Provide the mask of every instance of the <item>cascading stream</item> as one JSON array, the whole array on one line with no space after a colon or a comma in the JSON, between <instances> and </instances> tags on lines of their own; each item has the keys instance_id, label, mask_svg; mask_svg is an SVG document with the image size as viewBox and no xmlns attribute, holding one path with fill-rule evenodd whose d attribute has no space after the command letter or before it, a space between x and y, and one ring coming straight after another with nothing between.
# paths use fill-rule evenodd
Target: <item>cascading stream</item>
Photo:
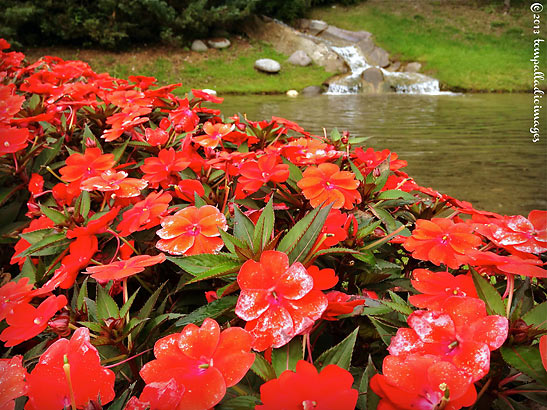
<instances>
[{"instance_id":1,"label":"cascading stream","mask_svg":"<svg viewBox=\"0 0 547 410\"><path fill-rule=\"evenodd\" d=\"M350 74L334 82L330 83L326 94L333 95L354 94L359 93L362 87L361 82L361 74L367 69L373 67L380 69L384 75L384 79L396 93L437 95L441 93L438 80L419 73L395 72L389 71L377 66L373 66L367 63L364 57L355 46L340 47L332 46L330 48L342 58L346 62L350 69Z\"/></svg>"}]
</instances>

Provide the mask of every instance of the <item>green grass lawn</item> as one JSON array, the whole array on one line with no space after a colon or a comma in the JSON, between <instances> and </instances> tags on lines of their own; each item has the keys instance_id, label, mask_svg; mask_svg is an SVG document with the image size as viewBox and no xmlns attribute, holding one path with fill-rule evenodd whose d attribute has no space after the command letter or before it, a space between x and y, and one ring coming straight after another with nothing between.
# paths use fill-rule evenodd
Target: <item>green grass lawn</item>
<instances>
[{"instance_id":1,"label":"green grass lawn","mask_svg":"<svg viewBox=\"0 0 547 410\"><path fill-rule=\"evenodd\" d=\"M532 88L532 67L529 60L532 56L532 15L525 5L514 6L507 15L499 8L491 5L480 7L471 2L456 5L434 0L403 1L385 0L369 0L356 6L315 9L310 18L319 19L349 30L365 30L373 33L377 43L395 56L405 61L418 61L422 63L425 71L439 79L444 88L480 91L526 91Z\"/></svg>"},{"instance_id":2,"label":"green grass lawn","mask_svg":"<svg viewBox=\"0 0 547 410\"><path fill-rule=\"evenodd\" d=\"M318 66L301 67L292 65L286 62L288 56L278 53L270 45L240 40L234 42L230 48L221 50L210 50L205 53L197 53L181 49L144 48L120 53L87 50L59 49L38 49L25 51L31 61L45 54L57 55L65 59L80 59L89 63L96 72L107 72L115 77L126 78L131 75L155 76L160 84L180 83L184 84L175 93L182 94L192 88L208 88L216 90L219 94L284 93L290 89L300 90L308 85L319 85L331 75ZM259 72L253 68L256 59L271 58L277 60L282 66L279 74L267 74Z\"/></svg>"}]
</instances>

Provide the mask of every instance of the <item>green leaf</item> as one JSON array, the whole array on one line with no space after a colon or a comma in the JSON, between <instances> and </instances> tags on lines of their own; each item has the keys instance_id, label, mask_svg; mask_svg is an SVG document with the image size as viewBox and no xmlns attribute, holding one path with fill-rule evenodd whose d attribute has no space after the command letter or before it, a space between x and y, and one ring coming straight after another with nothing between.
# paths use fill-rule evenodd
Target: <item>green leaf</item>
<instances>
[{"instance_id":1,"label":"green leaf","mask_svg":"<svg viewBox=\"0 0 547 410\"><path fill-rule=\"evenodd\" d=\"M138 318L143 319L149 317L155 304L156 304L158 298L163 288L167 282L164 282L161 286L157 288L155 292L149 297L145 304L141 309L137 315Z\"/></svg>"},{"instance_id":2,"label":"green leaf","mask_svg":"<svg viewBox=\"0 0 547 410\"><path fill-rule=\"evenodd\" d=\"M363 410L367 410L367 404L370 392L373 392L369 388L370 379L377 373L377 371L373 363L370 355L369 354L368 363L359 382L359 386L358 390L359 394L357 404L357 408Z\"/></svg>"},{"instance_id":3,"label":"green leaf","mask_svg":"<svg viewBox=\"0 0 547 410\"><path fill-rule=\"evenodd\" d=\"M265 382L276 378L276 374L274 369L270 363L260 354L256 353L255 356L255 360L251 368L251 370Z\"/></svg>"},{"instance_id":4,"label":"green leaf","mask_svg":"<svg viewBox=\"0 0 547 410\"><path fill-rule=\"evenodd\" d=\"M519 371L525 374L533 379L537 382L547 386L547 373L543 367L539 350L538 345L531 346L502 346L500 349L503 359L510 365Z\"/></svg>"},{"instance_id":5,"label":"green leaf","mask_svg":"<svg viewBox=\"0 0 547 410\"><path fill-rule=\"evenodd\" d=\"M77 308L78 310L82 310L83 306L84 306L85 300L88 296L88 287L87 289L88 281L89 277L86 277L83 282L79 291L77 299Z\"/></svg>"},{"instance_id":6,"label":"green leaf","mask_svg":"<svg viewBox=\"0 0 547 410\"><path fill-rule=\"evenodd\" d=\"M128 402L129 397L132 393L137 382L135 382L129 386L123 393L119 394L117 398L108 406L108 410L123 410L125 407L127 400Z\"/></svg>"},{"instance_id":7,"label":"green leaf","mask_svg":"<svg viewBox=\"0 0 547 410\"><path fill-rule=\"evenodd\" d=\"M205 200L198 195L197 192L194 192L194 198L195 206L199 208L206 205L206 204Z\"/></svg>"},{"instance_id":8,"label":"green leaf","mask_svg":"<svg viewBox=\"0 0 547 410\"><path fill-rule=\"evenodd\" d=\"M258 220L254 231L253 240L253 248L255 252L264 248L269 241L272 233L274 229L274 223L275 219L273 207L273 195L264 208Z\"/></svg>"},{"instance_id":9,"label":"green leaf","mask_svg":"<svg viewBox=\"0 0 547 410\"><path fill-rule=\"evenodd\" d=\"M407 316L413 313L413 309L411 308L407 305L385 300L382 300L381 303L393 310L394 310L406 316Z\"/></svg>"},{"instance_id":10,"label":"green leaf","mask_svg":"<svg viewBox=\"0 0 547 410\"><path fill-rule=\"evenodd\" d=\"M248 249L248 245L232 235L220 229L219 228L219 232L222 239L224 243L227 248L231 253L235 253L235 247L233 246L236 246L243 249Z\"/></svg>"},{"instance_id":11,"label":"green leaf","mask_svg":"<svg viewBox=\"0 0 547 410\"><path fill-rule=\"evenodd\" d=\"M82 191L81 195L80 196L80 205L79 214L85 219L87 219L90 209L90 196L88 191Z\"/></svg>"},{"instance_id":12,"label":"green leaf","mask_svg":"<svg viewBox=\"0 0 547 410\"><path fill-rule=\"evenodd\" d=\"M281 347L272 350L272 366L274 369L277 377L279 377L282 372L286 370L290 370L295 371L296 367L296 363L300 360L303 360L304 356L303 346L301 337L295 337L287 344Z\"/></svg>"},{"instance_id":13,"label":"green leaf","mask_svg":"<svg viewBox=\"0 0 547 410\"><path fill-rule=\"evenodd\" d=\"M217 254L200 254L183 257L167 257L168 260L174 263L183 270L195 276L207 271L212 268L226 263L235 262L239 260L232 255L224 253L219 253Z\"/></svg>"},{"instance_id":14,"label":"green leaf","mask_svg":"<svg viewBox=\"0 0 547 410\"><path fill-rule=\"evenodd\" d=\"M116 162L119 162L129 143L130 139L126 139L126 141L122 144L115 148L112 152L113 155Z\"/></svg>"},{"instance_id":15,"label":"green leaf","mask_svg":"<svg viewBox=\"0 0 547 410\"><path fill-rule=\"evenodd\" d=\"M420 199L415 197L411 194L407 192L396 189L393 190L387 190L380 193L377 197L377 199L384 200L392 199L396 199L400 198L410 200L416 202Z\"/></svg>"},{"instance_id":16,"label":"green leaf","mask_svg":"<svg viewBox=\"0 0 547 410\"><path fill-rule=\"evenodd\" d=\"M98 319L120 318L120 314L118 306L116 303L103 287L97 284L97 299L96 299Z\"/></svg>"},{"instance_id":17,"label":"green leaf","mask_svg":"<svg viewBox=\"0 0 547 410\"><path fill-rule=\"evenodd\" d=\"M341 135L337 128L333 128L331 131L330 136L331 141L335 142L340 140L341 139Z\"/></svg>"},{"instance_id":18,"label":"green leaf","mask_svg":"<svg viewBox=\"0 0 547 410\"><path fill-rule=\"evenodd\" d=\"M372 323L376 329L380 337L384 343L388 346L390 345L391 339L395 334L397 330L397 327L392 326L385 323L375 318L368 316L369 319Z\"/></svg>"},{"instance_id":19,"label":"green leaf","mask_svg":"<svg viewBox=\"0 0 547 410\"><path fill-rule=\"evenodd\" d=\"M352 356L357 338L359 327L357 327L354 331L338 344L322 353L317 359L317 362L321 365L321 369L330 364L334 364L349 371L351 363Z\"/></svg>"},{"instance_id":20,"label":"green leaf","mask_svg":"<svg viewBox=\"0 0 547 410\"><path fill-rule=\"evenodd\" d=\"M334 254L359 254L360 252L356 250L342 247L331 247L333 248L324 249L319 251L315 253L316 256Z\"/></svg>"},{"instance_id":21,"label":"green leaf","mask_svg":"<svg viewBox=\"0 0 547 410\"><path fill-rule=\"evenodd\" d=\"M101 326L98 323L86 321L79 321L78 323L83 326L87 328L96 333L100 333L102 330Z\"/></svg>"},{"instance_id":22,"label":"green leaf","mask_svg":"<svg viewBox=\"0 0 547 410\"><path fill-rule=\"evenodd\" d=\"M64 138L60 138L50 147L46 147L36 158L33 164L32 168L34 172L39 172L41 168L50 164L53 159L57 156L64 142Z\"/></svg>"},{"instance_id":23,"label":"green leaf","mask_svg":"<svg viewBox=\"0 0 547 410\"><path fill-rule=\"evenodd\" d=\"M356 179L363 182L365 181L365 179L361 172L355 164L348 158L349 163L352 171L355 175Z\"/></svg>"},{"instance_id":24,"label":"green leaf","mask_svg":"<svg viewBox=\"0 0 547 410\"><path fill-rule=\"evenodd\" d=\"M525 314L522 318L526 323L528 325L532 325L539 329L547 330L547 301L537 305Z\"/></svg>"},{"instance_id":25,"label":"green leaf","mask_svg":"<svg viewBox=\"0 0 547 410\"><path fill-rule=\"evenodd\" d=\"M473 269L471 269L474 284L478 294L479 298L483 300L486 304L486 308L489 315L498 315L505 316L505 306L500 294L498 292L490 283L477 272Z\"/></svg>"},{"instance_id":26,"label":"green leaf","mask_svg":"<svg viewBox=\"0 0 547 410\"><path fill-rule=\"evenodd\" d=\"M235 237L242 240L248 244L249 249L252 249L256 251L253 247L253 239L255 227L252 221L245 215L241 211L238 206L234 206L234 224L233 231Z\"/></svg>"},{"instance_id":27,"label":"green leaf","mask_svg":"<svg viewBox=\"0 0 547 410\"><path fill-rule=\"evenodd\" d=\"M93 321L97 321L98 320L97 311L97 307L95 301L87 297L84 297L85 304L87 309L89 319Z\"/></svg>"},{"instance_id":28,"label":"green leaf","mask_svg":"<svg viewBox=\"0 0 547 410\"><path fill-rule=\"evenodd\" d=\"M176 327L182 327L191 323L200 324L207 318L216 318L229 311L235 306L238 298L235 296L231 295L214 301L208 304L202 306L180 319L175 324Z\"/></svg>"},{"instance_id":29,"label":"green leaf","mask_svg":"<svg viewBox=\"0 0 547 410\"><path fill-rule=\"evenodd\" d=\"M40 256L44 256L44 252L40 252L55 245L56 248L63 244L68 245L69 242L66 238L66 234L62 233L57 233L59 234L52 233L36 243L32 245L21 253L16 256L20 257L24 257L33 255ZM51 254L53 253L45 253L45 255Z\"/></svg>"},{"instance_id":30,"label":"green leaf","mask_svg":"<svg viewBox=\"0 0 547 410\"><path fill-rule=\"evenodd\" d=\"M191 280L186 284L190 284L205 280L226 276L236 273L240 270L241 265L241 261L230 261L217 266L208 270L197 275Z\"/></svg>"},{"instance_id":31,"label":"green leaf","mask_svg":"<svg viewBox=\"0 0 547 410\"><path fill-rule=\"evenodd\" d=\"M288 231L280 242L277 250L288 254L290 263L301 262L305 260L320 233L325 221L333 204L330 204L323 208L317 208L311 211L299 221Z\"/></svg>"},{"instance_id":32,"label":"green leaf","mask_svg":"<svg viewBox=\"0 0 547 410\"><path fill-rule=\"evenodd\" d=\"M119 312L120 317L122 318L126 316L130 309L140 289L137 289L131 296L127 301L122 307Z\"/></svg>"},{"instance_id":33,"label":"green leaf","mask_svg":"<svg viewBox=\"0 0 547 410\"><path fill-rule=\"evenodd\" d=\"M240 396L225 400L221 402L218 406L218 410L250 410L254 409L259 403L260 405L260 401L257 397L250 395L243 395L245 396Z\"/></svg>"},{"instance_id":34,"label":"green leaf","mask_svg":"<svg viewBox=\"0 0 547 410\"><path fill-rule=\"evenodd\" d=\"M50 219L56 224L62 224L66 222L67 221L67 217L62 213L56 210L52 209L40 204L39 206L43 214L47 216Z\"/></svg>"}]
</instances>

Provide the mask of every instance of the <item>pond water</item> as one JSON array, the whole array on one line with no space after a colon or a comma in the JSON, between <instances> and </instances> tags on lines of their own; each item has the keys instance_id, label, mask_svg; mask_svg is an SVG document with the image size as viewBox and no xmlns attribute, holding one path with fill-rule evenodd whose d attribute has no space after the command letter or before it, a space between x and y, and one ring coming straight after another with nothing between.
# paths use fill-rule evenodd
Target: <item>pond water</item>
<instances>
[{"instance_id":1,"label":"pond water","mask_svg":"<svg viewBox=\"0 0 547 410\"><path fill-rule=\"evenodd\" d=\"M227 96L221 106L223 114L246 113L250 120L270 119L273 114L296 122L310 132L322 135L324 126L329 134L333 127L350 131L351 135L371 137L364 144L378 150L387 148L397 153L400 158L408 161L406 172L422 185L470 202L477 208L505 214L526 214L533 209L547 209L547 117L543 116L541 141L533 144L530 129L533 115L531 94L504 94L426 95L323 95L312 97L289 98L285 96Z\"/></svg>"}]
</instances>

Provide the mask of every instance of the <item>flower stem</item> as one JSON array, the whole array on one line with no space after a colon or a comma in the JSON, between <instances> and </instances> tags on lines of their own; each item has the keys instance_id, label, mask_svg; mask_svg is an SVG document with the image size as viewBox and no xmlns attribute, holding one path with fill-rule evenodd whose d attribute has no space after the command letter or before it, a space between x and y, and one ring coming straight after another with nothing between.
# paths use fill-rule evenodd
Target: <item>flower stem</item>
<instances>
[{"instance_id":1,"label":"flower stem","mask_svg":"<svg viewBox=\"0 0 547 410\"><path fill-rule=\"evenodd\" d=\"M514 275L508 273L507 278L509 290L507 303L506 310L506 317L509 319L512 302L514 291L514 286L515 284L514 279Z\"/></svg>"}]
</instances>

